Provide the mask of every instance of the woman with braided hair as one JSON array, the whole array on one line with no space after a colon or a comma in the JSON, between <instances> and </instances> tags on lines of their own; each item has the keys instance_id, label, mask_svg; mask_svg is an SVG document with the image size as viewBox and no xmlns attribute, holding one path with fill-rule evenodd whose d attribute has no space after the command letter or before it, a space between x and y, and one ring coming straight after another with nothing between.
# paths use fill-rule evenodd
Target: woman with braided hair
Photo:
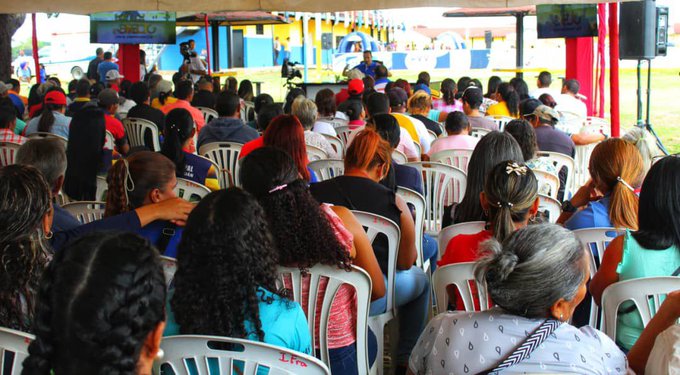
<instances>
[{"instance_id":1,"label":"woman with braided hair","mask_svg":"<svg viewBox=\"0 0 680 375\"><path fill-rule=\"evenodd\" d=\"M286 299L276 293L277 288L275 284L278 258L263 209L251 195L237 188L231 188L210 193L202 199L189 217L178 250L174 295L171 296L165 335L190 334L223 336L249 339L275 345L310 354L311 350L311 340L306 318L299 304Z\"/></svg>"},{"instance_id":2,"label":"woman with braided hair","mask_svg":"<svg viewBox=\"0 0 680 375\"><path fill-rule=\"evenodd\" d=\"M37 338L29 345L29 356L23 363L25 375L100 374L150 374L153 360L157 357L164 327L166 287L162 268L157 251L144 239L131 233L98 233L84 236L69 245L66 250L58 253L45 272L38 293L34 331Z\"/></svg>"},{"instance_id":3,"label":"woman with braided hair","mask_svg":"<svg viewBox=\"0 0 680 375\"><path fill-rule=\"evenodd\" d=\"M207 159L187 151L191 149L194 136L196 132L193 119L190 112L182 108L177 108L172 110L165 116L164 137L164 142L161 148L161 153L174 162L176 169L176 176L202 184L214 191L219 189L219 185L217 179L217 173L214 164Z\"/></svg>"},{"instance_id":4,"label":"woman with braided hair","mask_svg":"<svg viewBox=\"0 0 680 375\"><path fill-rule=\"evenodd\" d=\"M442 257L438 264L441 267L449 264L475 261L480 257L479 248L482 243L491 238L502 241L509 236L517 229L527 226L538 212L538 182L531 169L520 162L509 160L497 164L488 174L484 185L484 189L479 196L480 203L488 219L486 229L474 234L461 234L454 237L450 240ZM456 302L455 308L462 309L463 303L455 287L449 287L449 294Z\"/></svg>"},{"instance_id":5,"label":"woman with braided hair","mask_svg":"<svg viewBox=\"0 0 680 375\"><path fill-rule=\"evenodd\" d=\"M240 178L243 188L255 196L264 209L279 255L279 264L304 270L317 264L324 264L351 272L351 263L355 264L368 272L372 281L372 299L376 300L385 294L385 285L380 268L370 243L361 225L346 207L318 203L309 192L306 181L302 180L292 158L284 151L269 146L255 150L243 159ZM341 374L357 374L356 349L356 314L354 289L348 285L342 285L331 306L328 330L328 341L331 372ZM327 279L319 280L317 302L317 317L320 316ZM310 283L305 281L302 286L302 301L308 301ZM369 336L369 353L376 353L375 336ZM318 333L318 320L315 324Z\"/></svg>"},{"instance_id":6,"label":"woman with braided hair","mask_svg":"<svg viewBox=\"0 0 680 375\"><path fill-rule=\"evenodd\" d=\"M148 151L139 151L125 159L119 161L110 169L107 177L108 187L105 217L121 214L151 204L177 199L174 190L177 183L175 164L162 154ZM162 254L171 257L176 257L176 249L182 234L182 228L171 222L159 220L151 223L137 232L148 239L157 247Z\"/></svg>"}]
</instances>

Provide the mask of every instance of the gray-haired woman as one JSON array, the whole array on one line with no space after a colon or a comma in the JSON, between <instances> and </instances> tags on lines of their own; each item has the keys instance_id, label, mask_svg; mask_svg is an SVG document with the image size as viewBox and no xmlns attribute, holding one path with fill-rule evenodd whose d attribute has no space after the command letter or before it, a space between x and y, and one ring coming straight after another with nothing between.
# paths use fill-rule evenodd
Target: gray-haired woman
<instances>
[{"instance_id":1,"label":"gray-haired woman","mask_svg":"<svg viewBox=\"0 0 680 375\"><path fill-rule=\"evenodd\" d=\"M464 374L495 373L507 369L504 373L535 373L626 374L627 364L625 356L605 334L587 326L579 330L568 323L576 306L584 299L589 272L589 263L586 254L573 234L564 228L550 224L525 227L512 234L501 243L493 239L484 244L484 249L488 255L479 262L476 271L477 280L487 283L489 295L496 306L488 311L472 313L451 313L441 314L434 318L425 329L411 355L409 365L412 374Z\"/></svg>"}]
</instances>

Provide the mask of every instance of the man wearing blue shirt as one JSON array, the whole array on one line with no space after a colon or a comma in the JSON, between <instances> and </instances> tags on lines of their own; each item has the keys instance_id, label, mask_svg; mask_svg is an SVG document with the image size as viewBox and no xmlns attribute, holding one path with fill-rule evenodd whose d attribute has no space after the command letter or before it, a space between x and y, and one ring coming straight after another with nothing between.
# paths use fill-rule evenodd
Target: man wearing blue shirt
<instances>
[{"instance_id":1,"label":"man wearing blue shirt","mask_svg":"<svg viewBox=\"0 0 680 375\"><path fill-rule=\"evenodd\" d=\"M100 62L97 68L98 76L99 74L99 79L102 84L106 85L107 82L106 77L106 73L111 70L119 71L119 66L112 61L113 57L111 52L105 52L103 56L104 60Z\"/></svg>"},{"instance_id":2,"label":"man wearing blue shirt","mask_svg":"<svg viewBox=\"0 0 680 375\"><path fill-rule=\"evenodd\" d=\"M363 51L363 62L351 69L356 69L362 72L364 75L374 77L375 75L375 68L380 64L372 60L372 51ZM346 74L347 70L347 66L342 74Z\"/></svg>"}]
</instances>

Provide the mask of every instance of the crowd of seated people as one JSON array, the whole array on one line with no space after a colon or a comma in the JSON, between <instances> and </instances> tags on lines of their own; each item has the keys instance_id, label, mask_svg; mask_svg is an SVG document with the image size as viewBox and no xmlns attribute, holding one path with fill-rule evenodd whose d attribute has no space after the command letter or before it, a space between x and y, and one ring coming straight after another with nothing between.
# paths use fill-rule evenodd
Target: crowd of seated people
<instances>
[{"instance_id":1,"label":"crowd of seated people","mask_svg":"<svg viewBox=\"0 0 680 375\"><path fill-rule=\"evenodd\" d=\"M0 142L18 145L13 163L0 166L0 326L34 334L23 369L27 374L106 373L149 373L165 337L180 335L224 336L262 342L321 357L320 322L324 293L316 295L317 321L307 324L312 282L305 272L316 265L330 266L339 273L363 268L371 282L369 318L385 313L391 297L398 317L391 367L396 374L496 373L506 368L513 372L642 373L667 353L674 323L680 316L680 292L670 293L646 327L630 301L619 306L615 341L587 323L592 299L600 305L606 288L620 281L680 274L679 159L663 156L643 130L635 129L622 138L610 138L597 131L573 128L564 115L583 115L577 80L565 80L560 92L550 90L551 75L542 71L533 90L519 77L507 82L492 76L485 92L480 81L471 77L447 78L438 87L424 71L415 83L393 78L385 66L377 64L374 77L350 69L347 85L339 94L324 88L312 99L295 87L280 104L267 94L255 95L252 82L229 77L223 88L203 77L195 82L176 74L171 81L151 72L143 82L132 83L108 71L100 81L70 81L67 93L56 78L32 87L24 104L18 93L0 94ZM439 249L436 237L415 227L417 214L400 193L405 187L431 200L432 183L408 162L424 161L449 149L469 152L464 194L458 202L446 201L441 227L477 221L485 224L477 233L455 235ZM369 364L374 367L383 337L358 324L356 290L344 284L328 306L328 367L333 374L359 374L358 354L366 350ZM491 308L485 311L443 313L432 317L432 274L445 266L475 261L475 279L485 286ZM399 229L394 286L388 285L390 250L385 236L371 241L353 211L363 211L390 219ZM559 170L542 152L555 152L574 158L578 147L589 145L593 149L585 163L590 180L580 186L565 187L568 170ZM200 153L200 148L219 142L239 145L238 171L228 171L239 186L220 186L218 176L226 167ZM592 264L575 230L606 227L619 232L598 264ZM548 218L539 206L550 189L540 183L538 172L553 174L560 183L561 216ZM342 159L343 172L324 179L311 168L306 146L322 148L330 159ZM84 224L69 211L69 202L101 201L104 218ZM146 119L158 131L144 133L142 144L130 144L124 119ZM292 280L280 278L279 267L297 268L304 274L301 295L292 300ZM183 182L208 187L198 204L177 197ZM176 260L177 269L171 284L165 282L160 256ZM460 290L448 286L449 310L465 310ZM340 132L350 132L341 151L328 140L345 141ZM358 342L356 331L366 329L367 343ZM416 265L416 259L429 260L430 268ZM218 114L206 122L204 108ZM518 359L518 346L531 353ZM407 162L392 158L402 152Z\"/></svg>"}]
</instances>

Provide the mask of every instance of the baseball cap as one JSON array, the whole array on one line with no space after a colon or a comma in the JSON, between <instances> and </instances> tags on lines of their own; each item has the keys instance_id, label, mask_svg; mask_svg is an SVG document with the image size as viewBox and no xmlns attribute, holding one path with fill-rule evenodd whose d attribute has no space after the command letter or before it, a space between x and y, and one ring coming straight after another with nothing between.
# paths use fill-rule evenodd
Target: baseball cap
<instances>
[{"instance_id":1,"label":"baseball cap","mask_svg":"<svg viewBox=\"0 0 680 375\"><path fill-rule=\"evenodd\" d=\"M426 85L421 83L414 86L413 91L414 93L418 91L424 91L429 95L431 95L431 89L427 86Z\"/></svg>"},{"instance_id":2,"label":"baseball cap","mask_svg":"<svg viewBox=\"0 0 680 375\"><path fill-rule=\"evenodd\" d=\"M159 93L164 92L164 93L171 92L173 88L172 89L172 84L170 81L164 80L162 80L158 82L157 86L157 90Z\"/></svg>"},{"instance_id":3,"label":"baseball cap","mask_svg":"<svg viewBox=\"0 0 680 375\"><path fill-rule=\"evenodd\" d=\"M124 76L119 73L119 71L112 69L113 70L109 70L106 74L106 80L109 81L124 78Z\"/></svg>"},{"instance_id":4,"label":"baseball cap","mask_svg":"<svg viewBox=\"0 0 680 375\"><path fill-rule=\"evenodd\" d=\"M558 113L553 109L547 106L543 105L539 105L533 112L532 114L545 121L553 122L554 121L559 120L560 117Z\"/></svg>"},{"instance_id":5,"label":"baseball cap","mask_svg":"<svg viewBox=\"0 0 680 375\"><path fill-rule=\"evenodd\" d=\"M406 93L402 88L398 87L394 87L388 91L388 97L391 107L396 107L400 106L405 105L408 99L408 95Z\"/></svg>"},{"instance_id":6,"label":"baseball cap","mask_svg":"<svg viewBox=\"0 0 680 375\"><path fill-rule=\"evenodd\" d=\"M11 84L7 84L2 81L0 81L0 94L3 94L9 90L12 89L13 86Z\"/></svg>"},{"instance_id":7,"label":"baseball cap","mask_svg":"<svg viewBox=\"0 0 680 375\"><path fill-rule=\"evenodd\" d=\"M62 92L57 90L54 90L49 92L45 95L44 102L46 104L65 105L67 104L66 97Z\"/></svg>"},{"instance_id":8,"label":"baseball cap","mask_svg":"<svg viewBox=\"0 0 680 375\"><path fill-rule=\"evenodd\" d=\"M349 81L348 86L348 91L350 95L358 95L364 92L364 84L362 80L360 79L353 79Z\"/></svg>"},{"instance_id":9,"label":"baseball cap","mask_svg":"<svg viewBox=\"0 0 680 375\"><path fill-rule=\"evenodd\" d=\"M538 107L542 105L543 103L536 99L531 98L521 101L519 106L520 114L523 116L533 115L533 113L536 109Z\"/></svg>"},{"instance_id":10,"label":"baseball cap","mask_svg":"<svg viewBox=\"0 0 680 375\"><path fill-rule=\"evenodd\" d=\"M118 94L115 90L108 88L101 91L98 96L98 100L99 104L105 107L107 107L119 103L119 98Z\"/></svg>"}]
</instances>

